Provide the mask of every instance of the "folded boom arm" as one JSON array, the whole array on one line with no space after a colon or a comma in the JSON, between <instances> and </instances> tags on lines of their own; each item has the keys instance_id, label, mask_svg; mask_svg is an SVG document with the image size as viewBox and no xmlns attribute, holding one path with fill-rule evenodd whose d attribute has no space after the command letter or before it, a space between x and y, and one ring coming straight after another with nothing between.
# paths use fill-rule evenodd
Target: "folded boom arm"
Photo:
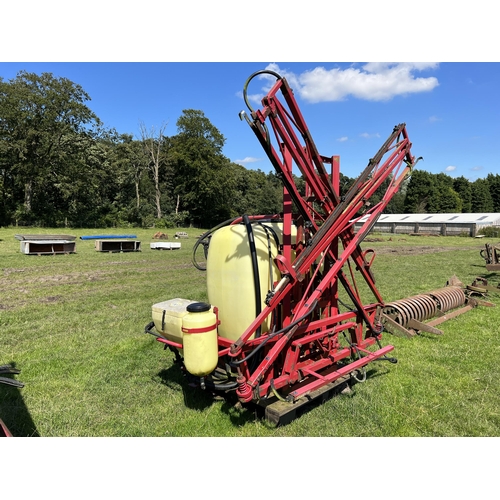
<instances>
[{"instance_id":1,"label":"folded boom arm","mask_svg":"<svg viewBox=\"0 0 500 500\"><path fill-rule=\"evenodd\" d=\"M297 225L297 240L288 244L296 253L292 260L292 250L284 244L283 252L275 259L282 277L267 297L267 305L237 341L230 346L229 356L240 360L240 384L238 393L242 401L267 394L270 388L274 390L304 379L311 379L311 383L289 394L296 398L347 373L357 370L370 361L385 356L392 346L368 353L367 348L380 340L381 327L376 320L376 309L384 304L370 268L373 261L373 250L363 252L360 245L416 163L404 123L396 126L386 141L345 195L339 193L339 158L320 155L299 109L292 90L285 78L271 71L264 70L253 74L245 83L244 96L251 115L241 112L239 117L245 119L258 139L284 185L284 200L291 199L283 205L284 235L291 235L291 220ZM266 74L276 77L276 82L262 101L262 108L254 111L249 104L246 93L250 82L255 76ZM272 331L256 340L249 340L270 314L277 315L282 319ZM354 277L354 270L359 272L374 296L375 302L365 305ZM265 345L265 354L256 367L251 369L246 359L250 346ZM340 312L339 308L343 303L338 290L339 281L353 306L349 312ZM301 194L292 174L294 165L298 169L306 185L306 195ZM341 367L337 366L340 361L357 355L358 359ZM384 192L379 201L372 203L370 199L384 187ZM339 332L347 338L348 347L340 347ZM353 224L362 220L362 227L355 233ZM292 214L292 202L298 213ZM285 103L277 98L280 91ZM276 369L278 359L284 364Z\"/></svg>"}]
</instances>

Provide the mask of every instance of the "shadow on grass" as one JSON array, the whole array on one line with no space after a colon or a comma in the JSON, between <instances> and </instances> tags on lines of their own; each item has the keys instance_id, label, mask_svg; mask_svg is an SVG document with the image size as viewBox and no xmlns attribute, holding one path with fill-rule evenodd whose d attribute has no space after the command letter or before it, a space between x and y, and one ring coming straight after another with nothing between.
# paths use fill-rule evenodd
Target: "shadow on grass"
<instances>
[{"instance_id":1,"label":"shadow on grass","mask_svg":"<svg viewBox=\"0 0 500 500\"><path fill-rule=\"evenodd\" d=\"M483 278L484 278L489 281L490 280L493 278L500 278L500 271L490 271L492 272L484 273L480 276ZM496 279L495 281L497 281Z\"/></svg>"},{"instance_id":2,"label":"shadow on grass","mask_svg":"<svg viewBox=\"0 0 500 500\"><path fill-rule=\"evenodd\" d=\"M354 376L350 378L349 384L351 387L355 387L355 385L365 383L371 380L375 379L379 377L386 376L389 372L388 367L382 366L382 362L378 362L378 366L374 367L370 367L370 368L366 370L366 377L363 379L360 374L357 375L358 381ZM371 363L376 363L375 361Z\"/></svg>"},{"instance_id":3,"label":"shadow on grass","mask_svg":"<svg viewBox=\"0 0 500 500\"><path fill-rule=\"evenodd\" d=\"M232 424L237 428L258 421L268 425L271 429L277 426L266 421L264 407L253 403L241 404L233 390L224 394L201 388L190 383L188 378L183 375L177 364L175 364L157 373L162 382L169 387L182 390L186 407L198 411L202 411L208 408L217 401L223 400L220 410L228 416ZM372 366L366 370L366 379L360 372L358 381L353 377L346 383L336 388L327 399L339 397L341 392L343 397L351 398L356 396L355 386L385 375L390 371L390 367L382 366L386 363L379 362L376 366ZM317 398L297 411L295 416L291 421L295 420L325 402L324 398ZM347 390L342 390L347 385Z\"/></svg>"},{"instance_id":4,"label":"shadow on grass","mask_svg":"<svg viewBox=\"0 0 500 500\"><path fill-rule=\"evenodd\" d=\"M238 402L236 397L230 397L225 398L225 401L221 408L223 412L229 416L231 422L234 426L241 427L248 423L252 423L258 420L263 420L264 416L263 409L251 403L247 405L242 405Z\"/></svg>"},{"instance_id":5,"label":"shadow on grass","mask_svg":"<svg viewBox=\"0 0 500 500\"><path fill-rule=\"evenodd\" d=\"M202 411L208 408L217 401L223 400L221 408L222 412L229 416L232 424L236 426L241 426L247 423L252 422L259 418L258 410L251 405L241 405L238 400L234 392L223 393L201 388L190 382L188 377L184 376L176 363L168 368L161 370L158 375L162 382L169 387L182 390L185 404L187 408L199 411Z\"/></svg>"},{"instance_id":6,"label":"shadow on grass","mask_svg":"<svg viewBox=\"0 0 500 500\"><path fill-rule=\"evenodd\" d=\"M499 276L500 271L487 271L485 268L486 264L482 265L478 264L470 264L471 267L480 268L482 269L483 273L482 272L482 277L489 279L490 278Z\"/></svg>"},{"instance_id":7,"label":"shadow on grass","mask_svg":"<svg viewBox=\"0 0 500 500\"><path fill-rule=\"evenodd\" d=\"M173 388L181 388L184 396L184 402L187 408L193 409L198 411L202 411L213 404L214 400L210 392L203 391L199 388L192 386L176 364L174 364L168 368L161 370L158 374L163 384Z\"/></svg>"},{"instance_id":8,"label":"shadow on grass","mask_svg":"<svg viewBox=\"0 0 500 500\"><path fill-rule=\"evenodd\" d=\"M38 432L25 403L22 394L22 388L0 383L0 418L1 418L13 437L40 437ZM17 367L14 362L8 364L13 368Z\"/></svg>"}]
</instances>

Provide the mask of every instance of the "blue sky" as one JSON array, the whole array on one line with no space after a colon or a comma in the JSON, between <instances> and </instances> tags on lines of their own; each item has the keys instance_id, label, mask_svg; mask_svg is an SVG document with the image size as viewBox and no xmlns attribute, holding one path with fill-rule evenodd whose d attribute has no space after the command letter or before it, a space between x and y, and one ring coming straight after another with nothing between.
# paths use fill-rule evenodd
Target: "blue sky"
<instances>
[{"instance_id":1,"label":"blue sky","mask_svg":"<svg viewBox=\"0 0 500 500\"><path fill-rule=\"evenodd\" d=\"M141 121L148 129L166 124L166 135L177 133L176 122L184 109L200 109L226 138L224 153L231 161L267 172L272 168L262 148L246 123L239 120L238 113L246 108L242 95L242 89L248 77L256 71L271 68L288 79L320 153L326 156L340 155L341 171L349 177L357 177L397 124L404 122L413 145L413 154L424 157L418 168L434 173L444 172L453 177L464 176L472 181L492 173L500 173L498 147L500 136L500 63L460 62L438 63L389 63L262 62L99 62L0 62L0 76L9 81L21 70L38 73L48 72L58 77L64 77L82 86L92 99L88 104L107 127L138 136ZM247 91L256 98L252 103L256 108L269 83L265 80L255 78Z\"/></svg>"},{"instance_id":2,"label":"blue sky","mask_svg":"<svg viewBox=\"0 0 500 500\"><path fill-rule=\"evenodd\" d=\"M340 155L341 173L356 178L398 123L406 123L414 155L425 158L417 167L433 173L444 172L454 177L463 176L472 181L499 172L498 147L500 140L500 68L496 17L488 1L476 0L473 9L449 9L448 3L426 0L399 2L388 0L327 3L315 0L302 4L253 0L252 5L219 0L204 2L193 0L173 4L144 0L132 8L116 2L89 0L83 5L66 3L63 12L58 1L37 2L30 0L4 5L0 45L0 76L9 81L19 71L48 72L80 84L92 99L88 104L107 127L139 136L141 122L148 128L166 125L165 134L174 135L183 109L200 109L226 138L224 153L230 160L268 173L272 168L255 136L237 114L246 109L241 93L247 78L256 71L269 67L288 78L320 154L327 156ZM267 81L254 79L248 92L256 97L264 94ZM382 64L377 61L406 61Z\"/></svg>"}]
</instances>

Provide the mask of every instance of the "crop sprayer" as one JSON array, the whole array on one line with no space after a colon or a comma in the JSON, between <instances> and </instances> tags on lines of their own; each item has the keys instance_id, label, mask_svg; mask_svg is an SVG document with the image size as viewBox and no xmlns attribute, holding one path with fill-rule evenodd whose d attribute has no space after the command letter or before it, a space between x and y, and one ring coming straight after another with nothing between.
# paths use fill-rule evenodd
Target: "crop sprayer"
<instances>
[{"instance_id":1,"label":"crop sprayer","mask_svg":"<svg viewBox=\"0 0 500 500\"><path fill-rule=\"evenodd\" d=\"M174 352L175 359L191 382L204 389L217 393L234 393L241 404L254 403L264 408L267 420L276 424L290 421L304 404L322 398L352 378L362 382L366 377L366 365L376 361L398 362L388 355L395 347L381 344L383 327L381 320L384 301L376 286L371 268L375 255L373 250L362 250L360 245L418 160L413 157L405 123L395 126L388 138L345 194L340 192L340 157L319 154L287 80L273 71L261 70L251 75L245 83L243 96L250 113L240 112L240 119L246 121L262 146L283 184L283 211L277 215L243 215L221 224L202 235L194 245L193 264L207 274L207 303L177 298L153 305L152 320L144 330ZM276 78L273 86L262 100L260 109L252 109L247 94L249 83L259 75ZM304 184L302 190L295 180L301 175ZM198 262L198 254L203 254L203 265ZM355 233L353 225L363 222Z\"/></svg>"}]
</instances>

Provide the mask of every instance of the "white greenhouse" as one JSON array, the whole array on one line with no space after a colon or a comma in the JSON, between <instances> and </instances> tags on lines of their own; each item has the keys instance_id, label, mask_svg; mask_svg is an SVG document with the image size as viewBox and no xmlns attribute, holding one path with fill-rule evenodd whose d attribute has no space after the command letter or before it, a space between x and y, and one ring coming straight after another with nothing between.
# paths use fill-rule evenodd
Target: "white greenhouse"
<instances>
[{"instance_id":1,"label":"white greenhouse","mask_svg":"<svg viewBox=\"0 0 500 500\"><path fill-rule=\"evenodd\" d=\"M456 213L434 214L425 213L423 214L382 214L372 229L372 232L390 233L399 234L427 234L449 236L456 236L461 235L475 237L480 229L487 226L500 226L500 213ZM355 224L355 232L359 229L364 218Z\"/></svg>"}]
</instances>

